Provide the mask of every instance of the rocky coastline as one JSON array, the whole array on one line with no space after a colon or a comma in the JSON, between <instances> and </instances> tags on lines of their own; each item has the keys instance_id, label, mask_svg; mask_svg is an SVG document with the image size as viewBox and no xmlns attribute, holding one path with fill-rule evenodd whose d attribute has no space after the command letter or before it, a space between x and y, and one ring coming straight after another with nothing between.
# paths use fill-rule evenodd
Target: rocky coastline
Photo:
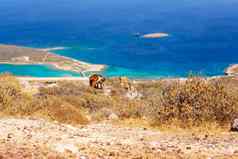
<instances>
[{"instance_id":1,"label":"rocky coastline","mask_svg":"<svg viewBox=\"0 0 238 159\"><path fill-rule=\"evenodd\" d=\"M234 65L230 65L225 71L225 75L238 75L238 64L232 64Z\"/></svg>"}]
</instances>

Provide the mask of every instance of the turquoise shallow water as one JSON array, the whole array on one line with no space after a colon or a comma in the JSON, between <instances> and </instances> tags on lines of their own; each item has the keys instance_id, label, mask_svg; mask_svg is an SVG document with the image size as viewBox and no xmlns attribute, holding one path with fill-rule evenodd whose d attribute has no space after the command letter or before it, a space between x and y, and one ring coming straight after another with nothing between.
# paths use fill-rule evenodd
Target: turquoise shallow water
<instances>
[{"instance_id":1,"label":"turquoise shallow water","mask_svg":"<svg viewBox=\"0 0 238 159\"><path fill-rule=\"evenodd\" d=\"M107 64L110 67L102 73L108 76L129 76L133 78L185 77L191 71L195 73L210 76L223 74L224 69L231 64L238 63L238 30L238 0L201 0L197 1L193 0L122 0L118 1L106 0L95 1L95 0L80 1L74 0L58 0L54 1L44 0L39 1L25 0L1 0L0 11L0 17L4 22L0 24L0 43L11 44L33 47L47 48L61 46L68 48L64 50L54 51L58 54L93 63ZM155 32L164 32L169 34L169 37L160 39L145 39L135 36L136 33L145 34ZM18 69L17 74L24 74L27 73ZM28 74L36 75L30 68ZM58 72L60 77L63 74Z\"/></svg>"},{"instance_id":2,"label":"turquoise shallow water","mask_svg":"<svg viewBox=\"0 0 238 159\"><path fill-rule=\"evenodd\" d=\"M57 70L49 66L41 65L18 65L4 64L0 64L0 72L6 72L14 74L20 76L26 76L43 77L68 77L75 76L80 77L80 74L75 73L73 72Z\"/></svg>"}]
</instances>

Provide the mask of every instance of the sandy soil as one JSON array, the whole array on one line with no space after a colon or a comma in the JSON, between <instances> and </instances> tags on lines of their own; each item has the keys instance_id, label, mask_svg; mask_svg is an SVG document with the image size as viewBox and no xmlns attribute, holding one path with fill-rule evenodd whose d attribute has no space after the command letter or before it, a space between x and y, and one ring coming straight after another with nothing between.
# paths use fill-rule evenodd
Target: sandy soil
<instances>
[{"instance_id":1,"label":"sandy soil","mask_svg":"<svg viewBox=\"0 0 238 159\"><path fill-rule=\"evenodd\" d=\"M194 135L196 134L185 132L163 132L156 130L149 130L145 128L133 128L105 123L92 124L84 126L76 126L64 125L56 122L52 123L43 120L29 119L20 119L7 118L3 119L0 119L0 143L0 155L10 158L7 154L8 150L12 154L20 153L21 155L26 153L26 157L21 158L37 158L37 156L48 155L63 156L63 158L98 159L105 158L109 159L118 158L129 158L133 159L154 158L219 158L225 158L238 157L238 134L234 133L226 133L210 135L206 134ZM9 149L9 145L14 145L13 149Z\"/></svg>"}]
</instances>

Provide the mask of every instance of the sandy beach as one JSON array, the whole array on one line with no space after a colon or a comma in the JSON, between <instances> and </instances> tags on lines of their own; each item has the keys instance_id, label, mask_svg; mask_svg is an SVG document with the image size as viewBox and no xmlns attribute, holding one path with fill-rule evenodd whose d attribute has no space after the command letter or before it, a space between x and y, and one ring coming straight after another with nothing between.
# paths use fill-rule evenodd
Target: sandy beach
<instances>
[{"instance_id":1,"label":"sandy beach","mask_svg":"<svg viewBox=\"0 0 238 159\"><path fill-rule=\"evenodd\" d=\"M86 77L16 77L18 80L23 81L88 81L88 78Z\"/></svg>"}]
</instances>

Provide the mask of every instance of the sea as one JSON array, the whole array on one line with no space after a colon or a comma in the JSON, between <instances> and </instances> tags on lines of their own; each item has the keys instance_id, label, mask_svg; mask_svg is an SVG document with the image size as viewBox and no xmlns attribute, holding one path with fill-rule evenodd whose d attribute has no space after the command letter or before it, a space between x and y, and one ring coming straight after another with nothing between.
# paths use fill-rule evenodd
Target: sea
<instances>
[{"instance_id":1,"label":"sea","mask_svg":"<svg viewBox=\"0 0 238 159\"><path fill-rule=\"evenodd\" d=\"M55 53L87 62L108 65L107 69L100 73L106 76L127 76L131 78L147 78L151 79L169 77L185 77L190 74L208 76L223 75L224 69L230 65L238 62L238 0L126 0L29 0L0 0L0 44L9 44L37 48L46 48L63 47L66 49L60 50L54 50ZM21 76L52 77L73 76L80 76L79 74L71 72L57 70L49 66L37 65L0 65L0 72L9 72ZM157 39L145 39L140 36L148 33L166 33L170 36Z\"/></svg>"}]
</instances>

